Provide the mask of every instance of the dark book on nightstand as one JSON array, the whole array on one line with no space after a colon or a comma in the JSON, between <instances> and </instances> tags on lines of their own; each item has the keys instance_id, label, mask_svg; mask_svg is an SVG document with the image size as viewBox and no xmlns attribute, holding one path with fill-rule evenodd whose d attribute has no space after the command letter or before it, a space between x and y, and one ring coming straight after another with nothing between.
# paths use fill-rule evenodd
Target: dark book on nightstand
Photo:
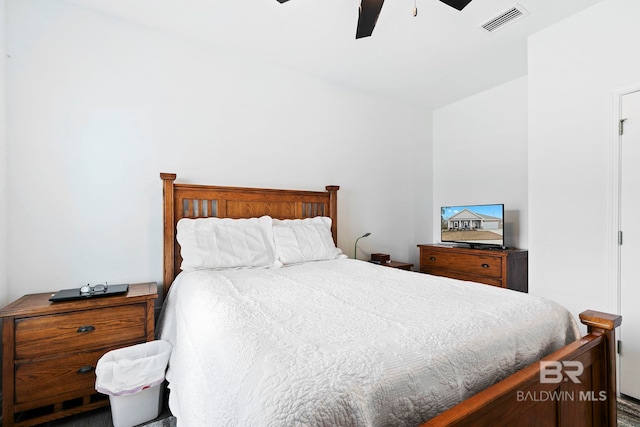
<instances>
[{"instance_id":1,"label":"dark book on nightstand","mask_svg":"<svg viewBox=\"0 0 640 427\"><path fill-rule=\"evenodd\" d=\"M84 293L78 288L62 290L53 295L48 300L54 302L76 300L88 298L95 298L123 294L128 291L128 284L119 284L115 285L108 285L105 291L100 292Z\"/></svg>"}]
</instances>

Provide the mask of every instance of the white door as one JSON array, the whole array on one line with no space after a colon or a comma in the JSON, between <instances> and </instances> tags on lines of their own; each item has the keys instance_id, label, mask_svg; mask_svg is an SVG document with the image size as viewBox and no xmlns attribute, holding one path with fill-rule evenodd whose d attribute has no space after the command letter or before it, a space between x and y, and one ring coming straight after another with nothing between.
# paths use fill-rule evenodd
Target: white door
<instances>
[{"instance_id":1,"label":"white door","mask_svg":"<svg viewBox=\"0 0 640 427\"><path fill-rule=\"evenodd\" d=\"M620 393L640 399L640 91L623 95L621 108L622 130L620 149L621 160L620 191L620 228L622 232L622 243L620 247L620 278L621 282L620 293L620 304L622 319L620 330L621 347L620 352Z\"/></svg>"}]
</instances>

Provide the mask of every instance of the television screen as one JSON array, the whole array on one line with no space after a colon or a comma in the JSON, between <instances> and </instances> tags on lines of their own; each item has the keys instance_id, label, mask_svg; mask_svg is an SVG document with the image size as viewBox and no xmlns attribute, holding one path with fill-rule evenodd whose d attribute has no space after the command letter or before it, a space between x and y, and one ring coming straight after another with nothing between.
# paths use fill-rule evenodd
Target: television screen
<instances>
[{"instance_id":1,"label":"television screen","mask_svg":"<svg viewBox=\"0 0 640 427\"><path fill-rule=\"evenodd\" d=\"M462 243L470 245L471 247L485 245L504 247L504 204L490 204L488 205L472 205L450 206L441 207L441 242L447 242Z\"/></svg>"}]
</instances>

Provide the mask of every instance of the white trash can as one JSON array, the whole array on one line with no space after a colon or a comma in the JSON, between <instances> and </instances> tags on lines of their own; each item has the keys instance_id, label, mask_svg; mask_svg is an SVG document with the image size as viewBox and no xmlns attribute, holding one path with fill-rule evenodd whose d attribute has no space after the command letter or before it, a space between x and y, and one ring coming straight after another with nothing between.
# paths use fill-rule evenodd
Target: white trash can
<instances>
[{"instance_id":1,"label":"white trash can","mask_svg":"<svg viewBox=\"0 0 640 427\"><path fill-rule=\"evenodd\" d=\"M157 340L110 351L103 355L98 361L96 368L96 380L95 389L99 392L109 396L114 427L131 427L152 420L158 416L162 407L162 384L165 377L165 373L172 347L168 341Z\"/></svg>"}]
</instances>

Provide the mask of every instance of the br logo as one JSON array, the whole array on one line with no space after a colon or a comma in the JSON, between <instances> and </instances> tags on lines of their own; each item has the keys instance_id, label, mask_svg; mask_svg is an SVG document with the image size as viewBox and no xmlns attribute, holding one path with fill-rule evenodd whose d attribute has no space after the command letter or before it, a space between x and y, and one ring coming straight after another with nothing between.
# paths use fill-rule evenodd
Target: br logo
<instances>
[{"instance_id":1,"label":"br logo","mask_svg":"<svg viewBox=\"0 0 640 427\"><path fill-rule=\"evenodd\" d=\"M582 362L576 361L540 361L540 383L558 383L570 380L574 383L581 383L578 377L583 373L584 369Z\"/></svg>"}]
</instances>

